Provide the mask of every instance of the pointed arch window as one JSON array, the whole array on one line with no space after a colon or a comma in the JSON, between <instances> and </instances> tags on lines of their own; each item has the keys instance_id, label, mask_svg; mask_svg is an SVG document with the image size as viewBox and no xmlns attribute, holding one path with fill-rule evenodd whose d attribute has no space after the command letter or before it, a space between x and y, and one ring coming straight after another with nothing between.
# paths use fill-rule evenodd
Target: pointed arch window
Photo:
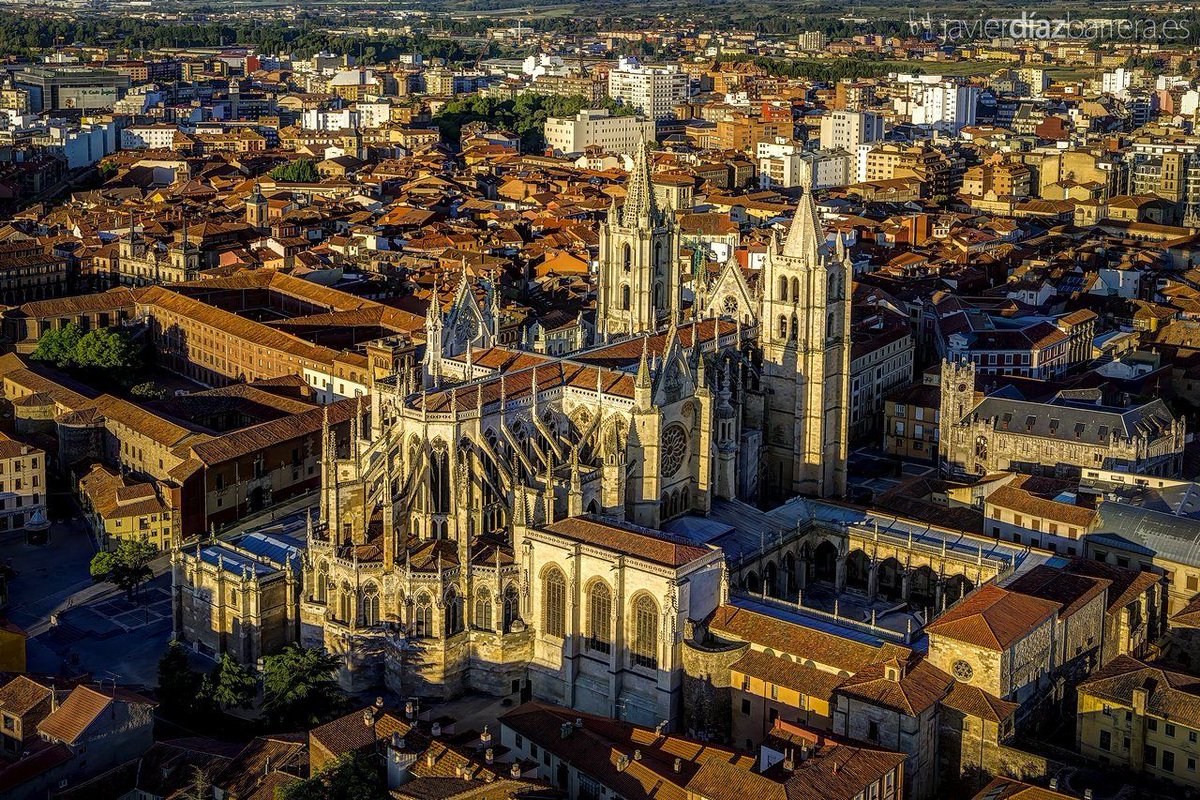
<instances>
[{"instance_id":1,"label":"pointed arch window","mask_svg":"<svg viewBox=\"0 0 1200 800\"><path fill-rule=\"evenodd\" d=\"M326 563L322 562L318 565L315 582L316 601L320 603L327 603L328 599L329 580L328 567Z\"/></svg>"},{"instance_id":2,"label":"pointed arch window","mask_svg":"<svg viewBox=\"0 0 1200 800\"><path fill-rule=\"evenodd\" d=\"M556 568L551 567L545 574L543 581L543 595L542 602L543 630L546 635L564 638L566 633L565 615L566 607L566 581L562 572Z\"/></svg>"},{"instance_id":3,"label":"pointed arch window","mask_svg":"<svg viewBox=\"0 0 1200 800\"><path fill-rule=\"evenodd\" d=\"M631 302L631 294L629 285L626 284L621 286L621 309L627 312L630 308Z\"/></svg>"},{"instance_id":4,"label":"pointed arch window","mask_svg":"<svg viewBox=\"0 0 1200 800\"><path fill-rule=\"evenodd\" d=\"M600 653L609 654L611 650L611 624L612 602L611 593L607 585L598 579L592 586L589 592L588 644L589 648Z\"/></svg>"},{"instance_id":5,"label":"pointed arch window","mask_svg":"<svg viewBox=\"0 0 1200 800\"><path fill-rule=\"evenodd\" d=\"M344 623L350 622L351 618L351 599L353 592L349 584L343 584L339 593L338 602L338 620Z\"/></svg>"},{"instance_id":6,"label":"pointed arch window","mask_svg":"<svg viewBox=\"0 0 1200 800\"><path fill-rule=\"evenodd\" d=\"M792 302L795 303L799 301L800 297L800 286L798 278L793 277L791 281L791 286Z\"/></svg>"},{"instance_id":7,"label":"pointed arch window","mask_svg":"<svg viewBox=\"0 0 1200 800\"><path fill-rule=\"evenodd\" d=\"M519 598L515 585L509 584L504 591L503 596L503 630L506 634L512 630L513 623L519 619Z\"/></svg>"},{"instance_id":8,"label":"pointed arch window","mask_svg":"<svg viewBox=\"0 0 1200 800\"><path fill-rule=\"evenodd\" d=\"M781 302L787 302L788 298L788 279L784 276L780 276L779 281L779 298Z\"/></svg>"},{"instance_id":9,"label":"pointed arch window","mask_svg":"<svg viewBox=\"0 0 1200 800\"><path fill-rule=\"evenodd\" d=\"M623 270L626 272L630 272L632 267L632 249L630 244L626 243L622 246L622 258Z\"/></svg>"},{"instance_id":10,"label":"pointed arch window","mask_svg":"<svg viewBox=\"0 0 1200 800\"><path fill-rule=\"evenodd\" d=\"M429 488L432 501L432 512L438 514L444 514L449 513L450 501L450 479L449 454L444 444L439 442L431 454L430 477L430 484Z\"/></svg>"},{"instance_id":11,"label":"pointed arch window","mask_svg":"<svg viewBox=\"0 0 1200 800\"><path fill-rule=\"evenodd\" d=\"M631 650L634 665L650 669L656 669L658 665L657 647L658 643L658 625L659 615L654 601L648 595L641 595L634 604L633 625L633 634Z\"/></svg>"},{"instance_id":12,"label":"pointed arch window","mask_svg":"<svg viewBox=\"0 0 1200 800\"><path fill-rule=\"evenodd\" d=\"M419 638L428 638L432 636L432 604L429 594L422 593L417 598L414 608L414 637Z\"/></svg>"},{"instance_id":13,"label":"pointed arch window","mask_svg":"<svg viewBox=\"0 0 1200 800\"><path fill-rule=\"evenodd\" d=\"M490 593L487 589L482 589L476 594L475 607L475 628L482 630L492 630L492 599Z\"/></svg>"},{"instance_id":14,"label":"pointed arch window","mask_svg":"<svg viewBox=\"0 0 1200 800\"><path fill-rule=\"evenodd\" d=\"M460 632L463 627L462 602L456 590L452 587L447 590L445 597L445 635L449 636Z\"/></svg>"},{"instance_id":15,"label":"pointed arch window","mask_svg":"<svg viewBox=\"0 0 1200 800\"><path fill-rule=\"evenodd\" d=\"M363 624L369 627L377 625L380 620L380 599L378 587L374 584L369 584L363 589L362 602L362 610Z\"/></svg>"}]
</instances>

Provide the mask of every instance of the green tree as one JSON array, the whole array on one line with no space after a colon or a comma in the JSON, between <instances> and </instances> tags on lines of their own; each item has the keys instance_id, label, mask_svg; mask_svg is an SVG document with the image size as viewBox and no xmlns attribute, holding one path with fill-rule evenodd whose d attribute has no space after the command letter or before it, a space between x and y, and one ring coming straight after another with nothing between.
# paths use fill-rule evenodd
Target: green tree
<instances>
[{"instance_id":1,"label":"green tree","mask_svg":"<svg viewBox=\"0 0 1200 800\"><path fill-rule=\"evenodd\" d=\"M167 390L152 381L148 381L134 385L130 390L130 395L136 398L150 400L157 400L164 399L167 395Z\"/></svg>"},{"instance_id":2,"label":"green tree","mask_svg":"<svg viewBox=\"0 0 1200 800\"><path fill-rule=\"evenodd\" d=\"M334 679L334 672L339 664L338 659L320 649L305 649L293 643L279 653L265 658L263 671L264 709L272 721L280 727L310 727L320 723L343 706L344 699Z\"/></svg>"},{"instance_id":3,"label":"green tree","mask_svg":"<svg viewBox=\"0 0 1200 800\"><path fill-rule=\"evenodd\" d=\"M78 345L84 334L81 328L75 323L70 323L60 329L53 329L44 333L39 337L37 345L30 357L34 360L51 363L60 368L68 368L76 365Z\"/></svg>"},{"instance_id":4,"label":"green tree","mask_svg":"<svg viewBox=\"0 0 1200 800\"><path fill-rule=\"evenodd\" d=\"M184 791L182 796L182 800L210 800L213 796L213 789L207 773L201 767L195 766L192 769L192 776L188 786Z\"/></svg>"},{"instance_id":5,"label":"green tree","mask_svg":"<svg viewBox=\"0 0 1200 800\"><path fill-rule=\"evenodd\" d=\"M188 662L187 652L179 642L172 642L159 660L157 694L164 714L170 717L180 718L196 712L199 708L203 678L201 674L192 668Z\"/></svg>"},{"instance_id":6,"label":"green tree","mask_svg":"<svg viewBox=\"0 0 1200 800\"><path fill-rule=\"evenodd\" d=\"M138 367L138 356L136 350L124 335L116 331L104 329L90 331L80 338L75 349L75 362L79 367L121 373L132 371Z\"/></svg>"},{"instance_id":7,"label":"green tree","mask_svg":"<svg viewBox=\"0 0 1200 800\"><path fill-rule=\"evenodd\" d=\"M381 764L369 754L360 751L345 754L310 778L284 787L277 795L283 800L381 800L388 796L383 779Z\"/></svg>"},{"instance_id":8,"label":"green tree","mask_svg":"<svg viewBox=\"0 0 1200 800\"><path fill-rule=\"evenodd\" d=\"M280 182L311 183L319 181L320 177L313 162L308 159L300 159L276 167L269 172L270 177Z\"/></svg>"},{"instance_id":9,"label":"green tree","mask_svg":"<svg viewBox=\"0 0 1200 800\"><path fill-rule=\"evenodd\" d=\"M253 672L235 661L228 653L223 653L207 679L207 695L222 708L248 708L252 706L257 692L257 678Z\"/></svg>"},{"instance_id":10,"label":"green tree","mask_svg":"<svg viewBox=\"0 0 1200 800\"><path fill-rule=\"evenodd\" d=\"M102 551L97 553L91 561L89 570L94 582L110 582L125 591L127 596L132 597L143 582L151 578L153 574L149 564L159 553L151 543L126 540L122 540L115 551Z\"/></svg>"}]
</instances>

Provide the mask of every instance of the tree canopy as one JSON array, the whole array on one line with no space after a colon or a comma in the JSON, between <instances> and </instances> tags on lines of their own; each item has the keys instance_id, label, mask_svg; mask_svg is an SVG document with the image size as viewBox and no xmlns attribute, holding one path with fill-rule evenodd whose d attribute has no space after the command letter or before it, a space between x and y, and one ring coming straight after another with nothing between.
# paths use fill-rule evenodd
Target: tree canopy
<instances>
[{"instance_id":1,"label":"tree canopy","mask_svg":"<svg viewBox=\"0 0 1200 800\"><path fill-rule=\"evenodd\" d=\"M388 796L383 779L381 764L369 754L360 751L345 754L310 778L286 786L280 793L282 800L382 800Z\"/></svg>"},{"instance_id":2,"label":"tree canopy","mask_svg":"<svg viewBox=\"0 0 1200 800\"><path fill-rule=\"evenodd\" d=\"M512 131L520 137L522 149L527 152L540 151L545 145L544 128L548 117L571 116L586 108L602 107L617 115L633 115L634 109L620 102L608 99L599 104L582 95L566 96L525 93L509 101L476 95L453 99L446 103L434 118L445 140L458 143L463 126L473 122L483 122L492 128Z\"/></svg>"},{"instance_id":3,"label":"tree canopy","mask_svg":"<svg viewBox=\"0 0 1200 800\"><path fill-rule=\"evenodd\" d=\"M49 330L40 337L31 359L51 363L60 368L97 371L124 381L141 366L139 351L123 333L109 329L99 329L84 333L76 323L70 323L60 329Z\"/></svg>"},{"instance_id":4,"label":"tree canopy","mask_svg":"<svg viewBox=\"0 0 1200 800\"><path fill-rule=\"evenodd\" d=\"M293 643L279 653L265 658L263 672L264 710L274 723L282 727L310 727L325 721L342 707L344 698L334 679L334 673L340 663L337 658L320 649L307 649Z\"/></svg>"},{"instance_id":5,"label":"tree canopy","mask_svg":"<svg viewBox=\"0 0 1200 800\"><path fill-rule=\"evenodd\" d=\"M164 715L175 718L181 718L200 710L200 701L203 676L189 665L186 649L177 641L170 644L158 663L157 695Z\"/></svg>"},{"instance_id":6,"label":"tree canopy","mask_svg":"<svg viewBox=\"0 0 1200 800\"><path fill-rule=\"evenodd\" d=\"M271 178L282 182L305 183L311 183L319 181L320 177L315 165L310 159L299 159L276 167L269 173Z\"/></svg>"},{"instance_id":7,"label":"tree canopy","mask_svg":"<svg viewBox=\"0 0 1200 800\"><path fill-rule=\"evenodd\" d=\"M226 652L221 655L217 663L205 680L205 692L211 700L223 708L248 708L253 705L257 692L258 680L254 672L238 663Z\"/></svg>"},{"instance_id":8,"label":"tree canopy","mask_svg":"<svg viewBox=\"0 0 1200 800\"><path fill-rule=\"evenodd\" d=\"M141 584L152 577L153 573L149 565L159 552L151 543L128 540L122 540L114 551L101 551L95 554L90 564L90 574L95 582L110 582L126 592L127 596L132 596Z\"/></svg>"},{"instance_id":9,"label":"tree canopy","mask_svg":"<svg viewBox=\"0 0 1200 800\"><path fill-rule=\"evenodd\" d=\"M49 330L41 335L35 348L30 357L34 360L51 363L60 368L69 368L76 365L76 361L79 342L84 334L79 325L73 322L61 328Z\"/></svg>"}]
</instances>

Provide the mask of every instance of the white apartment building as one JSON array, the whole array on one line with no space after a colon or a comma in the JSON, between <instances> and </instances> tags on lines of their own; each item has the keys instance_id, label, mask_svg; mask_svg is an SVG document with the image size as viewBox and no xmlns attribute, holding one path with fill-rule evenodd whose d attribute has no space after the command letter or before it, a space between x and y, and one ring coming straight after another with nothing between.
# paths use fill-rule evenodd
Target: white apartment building
<instances>
[{"instance_id":1,"label":"white apartment building","mask_svg":"<svg viewBox=\"0 0 1200 800\"><path fill-rule=\"evenodd\" d=\"M822 118L820 129L820 147L825 150L841 149L854 153L859 145L872 143L883 138L884 130L882 117L874 112L834 111Z\"/></svg>"},{"instance_id":2,"label":"white apartment building","mask_svg":"<svg viewBox=\"0 0 1200 800\"><path fill-rule=\"evenodd\" d=\"M121 149L171 149L178 128L171 124L156 124L154 125L131 126L122 130L120 138Z\"/></svg>"},{"instance_id":3,"label":"white apartment building","mask_svg":"<svg viewBox=\"0 0 1200 800\"><path fill-rule=\"evenodd\" d=\"M783 140L774 142L758 142L755 153L759 170L759 183L762 188L790 188L800 186L818 189L823 189L846 186L855 173L853 156L845 151L804 151L799 143Z\"/></svg>"},{"instance_id":4,"label":"white apartment building","mask_svg":"<svg viewBox=\"0 0 1200 800\"><path fill-rule=\"evenodd\" d=\"M1115 70L1103 73L1101 80L1101 92L1120 98L1126 98L1133 83L1134 71L1118 66Z\"/></svg>"},{"instance_id":5,"label":"white apartment building","mask_svg":"<svg viewBox=\"0 0 1200 800\"><path fill-rule=\"evenodd\" d=\"M343 108L345 109L329 110L307 109L302 112L302 125L305 130L318 131L336 131L357 129L361 123L359 113L356 109Z\"/></svg>"},{"instance_id":6,"label":"white apartment building","mask_svg":"<svg viewBox=\"0 0 1200 800\"><path fill-rule=\"evenodd\" d=\"M522 63L522 73L532 79L545 76L566 76L571 71L561 56L544 54L527 56Z\"/></svg>"},{"instance_id":7,"label":"white apartment building","mask_svg":"<svg viewBox=\"0 0 1200 800\"><path fill-rule=\"evenodd\" d=\"M900 74L893 77L897 84L907 86L908 92L907 98L896 98L896 110L900 113L909 116L913 124L956 135L964 127L975 124L977 103L979 95L979 89L956 80L934 75L918 75Z\"/></svg>"},{"instance_id":8,"label":"white apartment building","mask_svg":"<svg viewBox=\"0 0 1200 800\"><path fill-rule=\"evenodd\" d=\"M798 38L798 45L801 50L811 52L818 52L824 50L830 41L828 35L821 31L807 31L800 34Z\"/></svg>"},{"instance_id":9,"label":"white apartment building","mask_svg":"<svg viewBox=\"0 0 1200 800\"><path fill-rule=\"evenodd\" d=\"M689 76L680 71L678 65L644 66L634 58L621 58L616 69L610 70L608 93L611 98L625 102L644 114L656 120L672 117L674 106L687 100L689 93Z\"/></svg>"},{"instance_id":10,"label":"white apartment building","mask_svg":"<svg viewBox=\"0 0 1200 800\"><path fill-rule=\"evenodd\" d=\"M546 119L545 136L548 145L560 154L580 153L590 147L599 147L608 153L632 155L643 140L653 141L655 137L655 121L643 115L625 116L612 116L607 109L584 109L572 117L553 117Z\"/></svg>"}]
</instances>

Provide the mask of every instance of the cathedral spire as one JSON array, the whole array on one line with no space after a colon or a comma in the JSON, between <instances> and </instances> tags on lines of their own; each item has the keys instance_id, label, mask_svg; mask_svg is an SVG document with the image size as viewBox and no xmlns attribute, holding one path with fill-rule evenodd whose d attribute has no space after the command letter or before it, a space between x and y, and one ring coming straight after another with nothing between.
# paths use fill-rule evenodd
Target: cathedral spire
<instances>
[{"instance_id":1,"label":"cathedral spire","mask_svg":"<svg viewBox=\"0 0 1200 800\"><path fill-rule=\"evenodd\" d=\"M643 138L636 151L633 166L627 186L626 198L621 217L621 224L626 227L634 227L655 225L658 214L658 210L654 195L651 179L651 161L648 141Z\"/></svg>"},{"instance_id":2,"label":"cathedral spire","mask_svg":"<svg viewBox=\"0 0 1200 800\"><path fill-rule=\"evenodd\" d=\"M651 385L650 371L648 361L648 338L643 337L643 347L639 365L635 381L635 387L648 389Z\"/></svg>"},{"instance_id":3,"label":"cathedral spire","mask_svg":"<svg viewBox=\"0 0 1200 800\"><path fill-rule=\"evenodd\" d=\"M796 211L785 241L782 254L789 257L808 259L809 265L817 265L819 258L819 251L824 242L825 237L819 218L812 191L810 190L804 193Z\"/></svg>"}]
</instances>

